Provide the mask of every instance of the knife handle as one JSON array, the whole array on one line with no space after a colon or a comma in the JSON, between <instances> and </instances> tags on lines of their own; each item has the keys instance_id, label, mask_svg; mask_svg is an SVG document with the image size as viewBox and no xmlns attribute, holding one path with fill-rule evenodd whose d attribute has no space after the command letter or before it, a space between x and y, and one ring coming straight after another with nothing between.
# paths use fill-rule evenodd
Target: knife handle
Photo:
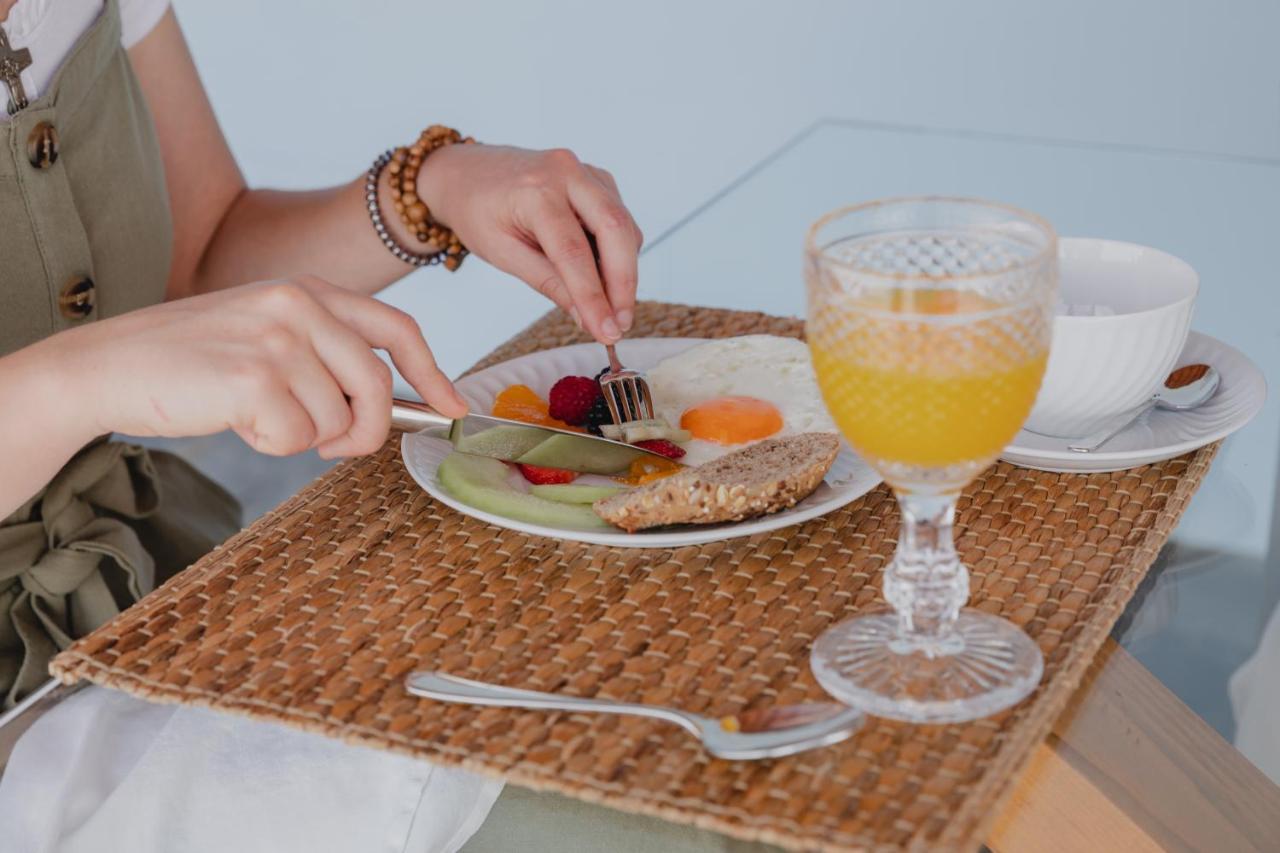
<instances>
[{"instance_id":1,"label":"knife handle","mask_svg":"<svg viewBox=\"0 0 1280 853\"><path fill-rule=\"evenodd\" d=\"M391 425L392 430L404 432L417 432L429 427L435 427L439 426L450 427L454 420L439 413L425 403L394 398L392 402Z\"/></svg>"}]
</instances>

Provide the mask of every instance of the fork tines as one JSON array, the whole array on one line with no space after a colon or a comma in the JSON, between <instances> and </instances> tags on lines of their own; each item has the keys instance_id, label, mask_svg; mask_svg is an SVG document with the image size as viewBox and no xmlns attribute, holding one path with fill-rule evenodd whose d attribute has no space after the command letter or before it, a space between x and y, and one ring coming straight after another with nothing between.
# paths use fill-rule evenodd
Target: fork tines
<instances>
[{"instance_id":1,"label":"fork tines","mask_svg":"<svg viewBox=\"0 0 1280 853\"><path fill-rule=\"evenodd\" d=\"M651 395L645 378L635 371L623 369L609 372L602 376L600 382L604 397L614 423L618 425L630 422L655 418Z\"/></svg>"}]
</instances>

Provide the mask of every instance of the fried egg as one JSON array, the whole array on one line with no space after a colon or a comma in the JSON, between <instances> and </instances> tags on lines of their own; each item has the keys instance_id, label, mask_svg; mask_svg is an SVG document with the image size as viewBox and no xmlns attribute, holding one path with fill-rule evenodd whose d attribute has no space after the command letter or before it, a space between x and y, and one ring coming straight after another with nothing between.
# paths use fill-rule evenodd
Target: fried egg
<instances>
[{"instance_id":1,"label":"fried egg","mask_svg":"<svg viewBox=\"0 0 1280 853\"><path fill-rule=\"evenodd\" d=\"M836 432L836 428L821 399L807 345L797 339L766 335L750 335L706 342L668 358L645 371L658 417L689 431L694 438L683 445L688 453L682 462L697 466L760 439L806 432Z\"/></svg>"}]
</instances>

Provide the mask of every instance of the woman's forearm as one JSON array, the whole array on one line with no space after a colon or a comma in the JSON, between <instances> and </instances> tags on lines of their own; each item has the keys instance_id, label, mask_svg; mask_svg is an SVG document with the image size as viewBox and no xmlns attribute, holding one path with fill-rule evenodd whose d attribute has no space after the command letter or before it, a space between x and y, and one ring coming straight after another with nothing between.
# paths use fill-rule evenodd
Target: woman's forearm
<instances>
[{"instance_id":1,"label":"woman's forearm","mask_svg":"<svg viewBox=\"0 0 1280 853\"><path fill-rule=\"evenodd\" d=\"M0 409L0 519L5 518L43 488L69 459L95 436L92 422L81 410L74 391L69 390L57 356L44 341L0 358L0 398L6 402Z\"/></svg>"},{"instance_id":2,"label":"woman's forearm","mask_svg":"<svg viewBox=\"0 0 1280 853\"><path fill-rule=\"evenodd\" d=\"M364 177L345 185L314 191L245 190L230 205L200 260L191 281L191 293L208 292L249 282L308 272L355 291L370 295L409 273L413 268L391 255L373 230L364 196ZM404 246L423 253L433 248L416 243L394 213L385 173L379 187L381 208L389 214L383 221L394 238Z\"/></svg>"}]
</instances>

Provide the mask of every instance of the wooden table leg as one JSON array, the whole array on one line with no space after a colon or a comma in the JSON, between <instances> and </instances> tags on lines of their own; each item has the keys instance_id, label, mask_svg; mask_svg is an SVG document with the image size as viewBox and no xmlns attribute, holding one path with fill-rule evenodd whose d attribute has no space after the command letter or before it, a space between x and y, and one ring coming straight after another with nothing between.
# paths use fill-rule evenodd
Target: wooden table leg
<instances>
[{"instance_id":1,"label":"wooden table leg","mask_svg":"<svg viewBox=\"0 0 1280 853\"><path fill-rule=\"evenodd\" d=\"M1108 640L1086 680L1049 738L1037 750L988 837L987 845L998 853L1119 850L1130 853L1152 850L1275 851L1280 845L1280 789L1112 640Z\"/></svg>"}]
</instances>

